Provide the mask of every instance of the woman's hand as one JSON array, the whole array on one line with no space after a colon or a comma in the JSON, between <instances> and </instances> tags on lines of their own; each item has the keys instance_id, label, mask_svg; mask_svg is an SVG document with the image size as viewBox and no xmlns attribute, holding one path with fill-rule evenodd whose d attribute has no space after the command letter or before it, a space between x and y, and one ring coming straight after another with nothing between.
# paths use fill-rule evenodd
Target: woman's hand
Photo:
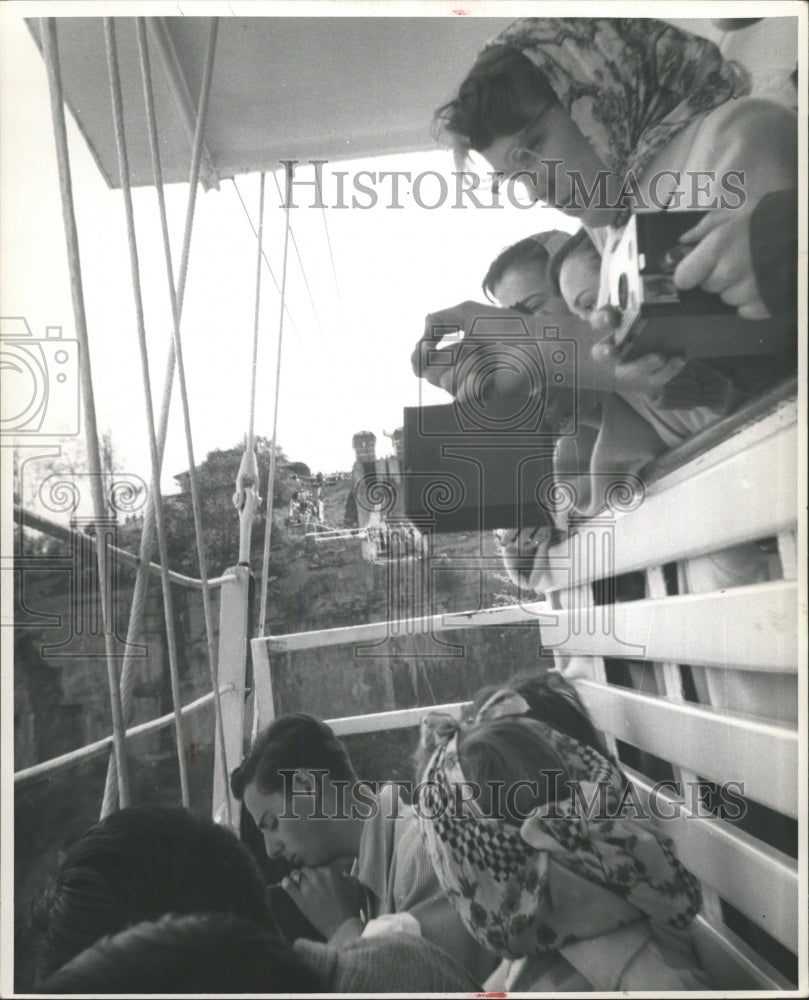
<instances>
[{"instance_id":1,"label":"woman's hand","mask_svg":"<svg viewBox=\"0 0 809 1000\"><path fill-rule=\"evenodd\" d=\"M664 386L679 374L686 365L686 360L681 357L668 358L656 353L647 354L633 361L621 362L617 351L609 336L594 345L591 351L591 358L595 364L603 370L605 383L609 382L613 391L637 392L656 397Z\"/></svg>"},{"instance_id":2,"label":"woman's hand","mask_svg":"<svg viewBox=\"0 0 809 1000\"><path fill-rule=\"evenodd\" d=\"M545 587L551 585L552 577L551 568L547 560L547 552L557 536L553 529L547 525L538 528L508 529L497 529L494 533L500 547L504 564L510 579L519 587L537 592L544 591Z\"/></svg>"},{"instance_id":3,"label":"woman's hand","mask_svg":"<svg viewBox=\"0 0 809 1000\"><path fill-rule=\"evenodd\" d=\"M766 319L770 315L760 295L753 270L750 237L750 219L754 205L748 204L742 209L724 209L707 212L700 222L680 237L680 242L695 246L678 265L673 276L678 288L685 290L700 286L705 290L719 295L724 302L737 308L741 317L752 320Z\"/></svg>"},{"instance_id":4,"label":"woman's hand","mask_svg":"<svg viewBox=\"0 0 809 1000\"><path fill-rule=\"evenodd\" d=\"M332 938L348 921L356 921L356 937L361 933L360 911L363 898L363 891L359 881L347 872L345 858L331 864L318 867L305 867L294 871L280 883L311 923L328 939Z\"/></svg>"}]
</instances>

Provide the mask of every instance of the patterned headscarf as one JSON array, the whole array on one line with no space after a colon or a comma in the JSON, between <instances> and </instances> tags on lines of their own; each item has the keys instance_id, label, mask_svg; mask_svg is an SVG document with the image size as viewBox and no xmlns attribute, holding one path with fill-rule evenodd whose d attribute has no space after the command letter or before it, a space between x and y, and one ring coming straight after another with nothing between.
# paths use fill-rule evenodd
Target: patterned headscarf
<instances>
[{"instance_id":1,"label":"patterned headscarf","mask_svg":"<svg viewBox=\"0 0 809 1000\"><path fill-rule=\"evenodd\" d=\"M523 717L530 709L522 697L510 689L500 689L481 707L474 722L479 723L509 715L513 726L528 726L544 741L550 754L564 763L564 780L578 782L585 800L599 803L590 819L572 811L572 800L543 807L525 821L521 830L498 819L473 817L459 800L457 788L470 788L459 761L458 732L448 720L428 717L422 727L422 742L435 748L422 780L417 812L426 847L441 884L470 932L486 947L504 957L512 958L552 951L646 917L662 927L684 929L699 911L702 896L696 879L677 860L670 841L629 807L629 817L621 815L620 804L627 785L619 769L595 750L537 721ZM525 775L527 780L543 780L543 774Z\"/></svg>"},{"instance_id":2,"label":"patterned headscarf","mask_svg":"<svg viewBox=\"0 0 809 1000\"><path fill-rule=\"evenodd\" d=\"M730 99L750 93L750 76L740 65L725 60L713 42L653 19L529 18L516 21L488 45L517 49L541 71L560 103L605 165L612 171L638 174L658 151L693 120Z\"/></svg>"}]
</instances>

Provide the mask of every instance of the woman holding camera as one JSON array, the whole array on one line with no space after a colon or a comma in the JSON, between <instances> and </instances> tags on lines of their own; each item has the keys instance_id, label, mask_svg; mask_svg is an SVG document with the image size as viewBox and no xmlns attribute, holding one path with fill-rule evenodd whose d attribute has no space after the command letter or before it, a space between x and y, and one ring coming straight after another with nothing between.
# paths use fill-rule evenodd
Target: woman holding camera
<instances>
[{"instance_id":1,"label":"woman holding camera","mask_svg":"<svg viewBox=\"0 0 809 1000\"><path fill-rule=\"evenodd\" d=\"M790 109L749 96L750 82L744 69L723 59L714 43L652 19L539 18L518 20L483 50L453 99L436 113L443 134L449 138L461 167L475 151L506 179L524 181L535 197L581 219L601 253L634 208L715 209L682 239L695 247L678 266L673 279L682 289L697 286L718 294L748 320L769 315L755 280L748 233L751 213L768 193L796 188L797 117ZM604 368L604 387L645 388L662 386L683 368L672 363L622 366L604 345L594 347L594 360ZM470 302L455 310L443 310L439 317L446 328L454 313L457 326L473 314ZM419 374L431 378L421 352ZM433 317L429 317L424 340L432 339Z\"/></svg>"}]
</instances>

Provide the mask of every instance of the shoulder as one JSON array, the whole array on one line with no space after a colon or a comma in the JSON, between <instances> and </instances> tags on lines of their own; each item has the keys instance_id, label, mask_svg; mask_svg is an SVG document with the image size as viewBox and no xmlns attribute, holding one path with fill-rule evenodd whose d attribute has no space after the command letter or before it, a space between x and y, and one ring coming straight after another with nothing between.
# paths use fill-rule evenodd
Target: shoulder
<instances>
[{"instance_id":1,"label":"shoulder","mask_svg":"<svg viewBox=\"0 0 809 1000\"><path fill-rule=\"evenodd\" d=\"M740 98L726 103L709 112L675 138L676 154L683 176L683 185L687 188L703 175L713 175L714 181L736 197L742 195L747 199L757 198L766 192L795 186L797 173L797 116L793 111L775 103L758 98ZM671 147L664 158L668 157L675 147Z\"/></svg>"},{"instance_id":2,"label":"shoulder","mask_svg":"<svg viewBox=\"0 0 809 1000\"><path fill-rule=\"evenodd\" d=\"M424 938L408 934L390 934L383 937L360 938L344 949L339 965L340 990L358 992L474 992L480 990L480 985L445 952Z\"/></svg>"},{"instance_id":3,"label":"shoulder","mask_svg":"<svg viewBox=\"0 0 809 1000\"><path fill-rule=\"evenodd\" d=\"M738 148L754 146L764 150L773 141L782 146L793 142L797 150L797 114L792 110L768 100L750 97L728 101L706 114L698 123L697 136L699 141L723 148L730 144Z\"/></svg>"},{"instance_id":4,"label":"shoulder","mask_svg":"<svg viewBox=\"0 0 809 1000\"><path fill-rule=\"evenodd\" d=\"M702 120L703 126L719 127L745 125L750 123L773 122L793 125L797 123L797 115L793 110L773 101L758 97L742 97L725 102L708 112Z\"/></svg>"}]
</instances>

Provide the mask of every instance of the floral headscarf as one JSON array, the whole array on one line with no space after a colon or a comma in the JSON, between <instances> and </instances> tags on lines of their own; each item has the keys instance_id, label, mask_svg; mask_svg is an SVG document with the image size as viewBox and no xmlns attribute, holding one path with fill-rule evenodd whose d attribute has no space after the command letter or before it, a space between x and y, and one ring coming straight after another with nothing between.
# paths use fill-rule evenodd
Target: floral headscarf
<instances>
[{"instance_id":1,"label":"floral headscarf","mask_svg":"<svg viewBox=\"0 0 809 1000\"><path fill-rule=\"evenodd\" d=\"M619 806L627 784L619 770L596 750L524 715L530 709L522 697L508 688L495 693L477 713L476 723L511 715L514 726L529 726L546 741L549 750L565 764L566 780L579 782L583 796L600 804L590 819L574 813L569 802L543 808L524 822L522 831L497 819L472 817L456 800L458 787L469 788L459 761L457 734L447 725L423 725L422 738L429 748L431 738L437 744L423 777L417 811L422 835L440 882L470 932L486 947L510 959L552 951L646 917L662 927L684 929L699 911L702 896L697 881L676 858L670 841L630 809L630 819L622 816ZM530 780L543 778L540 773L525 776ZM597 815L604 805L606 816Z\"/></svg>"},{"instance_id":2,"label":"floral headscarf","mask_svg":"<svg viewBox=\"0 0 809 1000\"><path fill-rule=\"evenodd\" d=\"M658 151L693 120L730 99L750 93L750 77L740 65L724 60L718 48L710 41L653 19L549 18L527 18L516 21L489 44L520 50L543 74L563 107L609 170L638 174Z\"/></svg>"}]
</instances>

